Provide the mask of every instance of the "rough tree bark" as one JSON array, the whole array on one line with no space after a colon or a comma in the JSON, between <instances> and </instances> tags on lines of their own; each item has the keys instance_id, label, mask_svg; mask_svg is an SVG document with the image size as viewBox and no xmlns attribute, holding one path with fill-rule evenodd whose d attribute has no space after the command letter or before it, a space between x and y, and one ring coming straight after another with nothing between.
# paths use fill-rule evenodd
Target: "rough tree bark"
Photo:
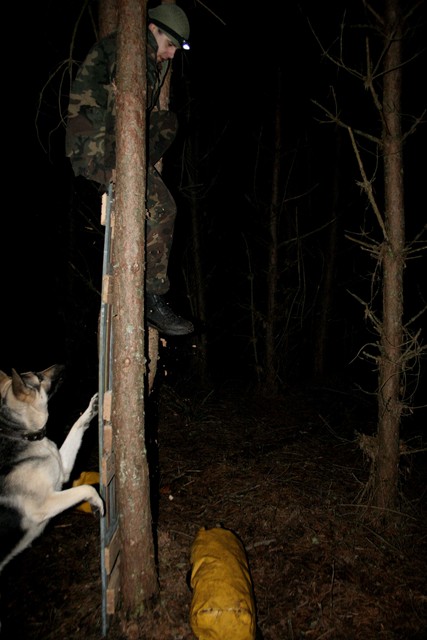
<instances>
[{"instance_id":1,"label":"rough tree bark","mask_svg":"<svg viewBox=\"0 0 427 640\"><path fill-rule=\"evenodd\" d=\"M383 124L383 147L385 206L385 222L386 238L383 245L382 258L383 280L383 317L379 365L378 422L378 457L376 462L374 478L374 503L381 510L391 510L395 508L397 500L399 456L399 432L402 409L401 390L403 328L403 273L405 262L405 231L404 198L401 117L402 67L402 25L399 13L399 0L387 0L384 18L384 27L386 51L384 62L383 98L382 104ZM385 511L381 519L387 519Z\"/></svg>"},{"instance_id":2,"label":"rough tree bark","mask_svg":"<svg viewBox=\"0 0 427 640\"><path fill-rule=\"evenodd\" d=\"M153 540L148 463L145 442L145 377L146 373L144 311L144 294L146 170L146 0L118 0L117 82L116 95L117 112L116 131L116 167L115 236L113 252L113 368L114 372L112 410L120 532L122 544L120 573L121 579L121 618L127 625L125 633L129 635L132 622L136 622L158 590Z\"/></svg>"}]
</instances>

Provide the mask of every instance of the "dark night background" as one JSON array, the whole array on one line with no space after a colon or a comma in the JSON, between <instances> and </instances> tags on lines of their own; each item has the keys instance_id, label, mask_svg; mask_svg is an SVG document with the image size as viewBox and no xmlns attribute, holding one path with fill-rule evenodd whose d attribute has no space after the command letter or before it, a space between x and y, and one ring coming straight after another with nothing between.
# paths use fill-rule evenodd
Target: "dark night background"
<instances>
[{"instance_id":1,"label":"dark night background","mask_svg":"<svg viewBox=\"0 0 427 640\"><path fill-rule=\"evenodd\" d=\"M342 116L356 128L378 131L378 120L372 111L368 94L323 57L309 24L327 48L337 41L344 12L349 25L366 21L361 2L321 3L312 1L250 4L208 0L205 6L192 1L181 2L190 17L192 50L174 61L173 104L181 120L180 135L163 170L180 207L171 262L172 297L181 313L191 316L190 196L195 196L202 239L208 317L207 332L212 376L256 380L249 308L249 257L259 314L265 311L266 220L271 192L275 102L279 99L282 122L283 238L307 237L298 248L282 253L280 296L288 311L293 296L292 315L282 320L290 329L278 346L287 356L281 382L295 383L311 375L314 333L328 234L318 230L337 214L339 239L328 360L328 373L356 384L376 388L371 365L356 358L364 343L375 339L359 305L348 291L369 300L374 261L344 236L364 230L376 232L375 220L357 184L358 170L347 138L342 135L340 160L336 160L337 133L332 126L318 123L323 118L311 100L333 107L331 89L335 86ZM97 375L97 322L102 262L102 228L99 224L99 200L95 187L81 179L75 180L65 155L63 117L68 102L70 41L83 3L46 1L11 10L13 23L19 25L7 73L14 98L9 102L6 137L10 155L7 161L2 232L2 337L1 370L38 370L58 361L66 362L72 378L94 387ZM424 124L405 146L405 183L407 239L419 233L426 222L425 191L426 164ZM409 114L420 114L426 103L425 88L426 50L404 69L404 127L408 126ZM426 303L425 257L407 265L405 318L413 317ZM168 365L172 377L191 377L192 340L169 340ZM80 63L95 39L88 11L77 30L73 58ZM360 36L348 28L346 58L358 71L365 68ZM421 19L410 43L406 57L425 48L426 26ZM340 165L338 204L333 214L333 180L337 161ZM183 152L194 138L198 145L195 165ZM367 147L369 169L373 171L377 160ZM93 17L97 15L97 4L92 2ZM381 185L381 164L377 182ZM281 95L277 98L280 75Z\"/></svg>"},{"instance_id":2,"label":"dark night background","mask_svg":"<svg viewBox=\"0 0 427 640\"><path fill-rule=\"evenodd\" d=\"M356 295L381 316L381 274L375 260L349 237L381 239L376 219L359 184L360 174L347 134L321 122L325 117L313 101L337 111L352 128L380 136L382 129L369 92L358 80L327 60L316 37L331 55L338 56L341 35L345 62L357 73L366 70L365 34L369 34L373 59L377 59L382 43L366 23L372 19L362 0L233 2L229 0L180 0L191 20L191 51L175 58L171 106L180 118L180 133L163 166L164 177L179 206L170 265L171 298L177 310L194 319L196 335L161 341L156 386L148 398L145 424L163 600L154 612L152 638L188 638L188 561L191 541L198 527L222 522L237 532L249 550L262 631L266 638L308 638L420 640L425 628L425 452L427 380L425 359L410 360L405 375L406 397L415 410L402 418L401 439L411 450L401 457L399 484L403 523L380 537L361 516L373 470L358 437L375 433L377 425L377 370L362 351L377 355L375 334ZM3 114L6 153L1 236L1 330L0 370L40 371L56 363L66 364L66 381L50 406L48 435L59 444L98 387L97 331L100 302L104 231L100 223L100 197L94 184L75 178L64 154L65 122L70 79L94 42L98 4L93 0L42 0L37 3L17 3L4 9ZM4 639L99 638L100 612L99 521L72 509L54 519L44 535L7 567L2 579L0 615ZM405 298L404 321L425 345L426 314L417 316L427 303L426 234L426 119L404 143L406 238L425 250L407 260L404 277ZM275 113L281 120L279 257L276 396L264 394L264 339L267 304L268 224L276 136ZM402 0L402 7L418 7L404 48L402 127L406 132L426 108L427 34L425 3ZM319 377L315 359L325 273L333 257L334 267L324 367ZM197 214L206 300L206 325L197 317L192 238L192 215ZM366 169L382 210L383 166L375 145L359 138ZM87 435L73 474L98 467L98 436L95 424ZM328 248L332 220L338 234L333 254ZM202 368L203 344L207 345L207 369ZM373 0L373 6L381 14L385 2Z\"/></svg>"}]
</instances>

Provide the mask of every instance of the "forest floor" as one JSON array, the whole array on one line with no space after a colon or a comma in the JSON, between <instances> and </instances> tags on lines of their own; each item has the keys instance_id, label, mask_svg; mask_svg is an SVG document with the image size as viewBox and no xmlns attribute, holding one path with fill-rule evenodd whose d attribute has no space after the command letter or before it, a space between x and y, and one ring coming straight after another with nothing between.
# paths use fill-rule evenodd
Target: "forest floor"
<instances>
[{"instance_id":1,"label":"forest floor","mask_svg":"<svg viewBox=\"0 0 427 640\"><path fill-rule=\"evenodd\" d=\"M156 520L160 598L144 619L143 631L136 635L141 640L195 640L188 620L192 596L188 583L191 544L200 528L221 525L235 532L244 544L252 578L259 636L265 640L420 640L427 635L427 511L426 506L427 466L425 453L401 456L401 516L388 531L379 532L371 526L370 513L366 510L364 489L369 478L369 464L357 441L357 433L373 433L376 411L358 395L328 386L286 391L281 399L265 399L229 387L226 393L213 393L187 399L165 384L157 398L158 417L156 438L158 442ZM39 539L6 567L0 579L2 640L82 640L101 639L101 583L99 563L99 517L73 509L53 519ZM122 638L117 616L110 622L108 639ZM422 434L412 433L410 447L423 449Z\"/></svg>"}]
</instances>

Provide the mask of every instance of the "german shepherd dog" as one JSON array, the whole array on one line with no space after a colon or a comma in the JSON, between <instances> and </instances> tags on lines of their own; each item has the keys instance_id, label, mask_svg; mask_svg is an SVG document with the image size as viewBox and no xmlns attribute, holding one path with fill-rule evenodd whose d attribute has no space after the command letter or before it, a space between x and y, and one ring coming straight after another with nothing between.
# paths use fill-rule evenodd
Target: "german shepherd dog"
<instances>
[{"instance_id":1,"label":"german shepherd dog","mask_svg":"<svg viewBox=\"0 0 427 640\"><path fill-rule=\"evenodd\" d=\"M50 519L71 507L86 500L103 515L105 505L93 486L83 485L62 490L62 485L69 480L84 433L98 412L98 393L92 397L88 407L72 427L60 449L46 435L46 425L48 418L48 402L61 380L64 366L54 365L44 371L19 374L13 369L11 377L0 370L0 572L13 557L27 548L43 531Z\"/></svg>"}]
</instances>

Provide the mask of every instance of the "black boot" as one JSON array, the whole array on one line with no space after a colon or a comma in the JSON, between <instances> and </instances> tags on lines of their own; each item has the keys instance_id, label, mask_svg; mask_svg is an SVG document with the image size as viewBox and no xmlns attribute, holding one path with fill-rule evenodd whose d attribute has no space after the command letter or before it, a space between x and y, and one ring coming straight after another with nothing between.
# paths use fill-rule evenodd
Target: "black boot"
<instances>
[{"instance_id":1,"label":"black boot","mask_svg":"<svg viewBox=\"0 0 427 640\"><path fill-rule=\"evenodd\" d=\"M163 296L146 292L146 316L148 324L156 329L161 333L174 336L191 334L194 330L193 323L175 314Z\"/></svg>"}]
</instances>

